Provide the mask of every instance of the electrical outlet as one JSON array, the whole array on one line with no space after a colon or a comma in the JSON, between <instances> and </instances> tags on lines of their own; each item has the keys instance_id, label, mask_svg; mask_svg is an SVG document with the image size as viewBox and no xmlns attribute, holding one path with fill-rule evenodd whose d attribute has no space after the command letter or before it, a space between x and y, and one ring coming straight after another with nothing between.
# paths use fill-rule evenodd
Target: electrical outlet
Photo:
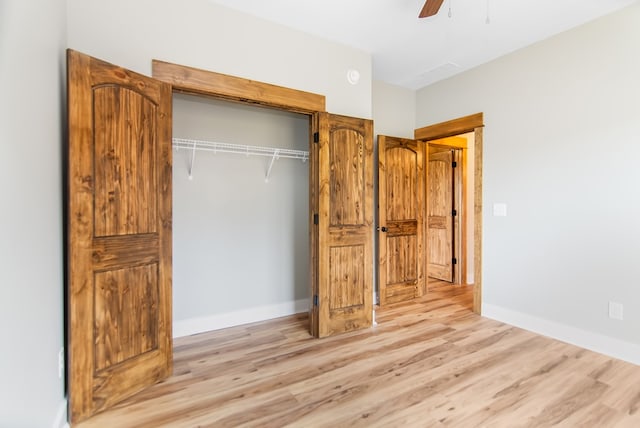
<instances>
[{"instance_id":1,"label":"electrical outlet","mask_svg":"<svg viewBox=\"0 0 640 428\"><path fill-rule=\"evenodd\" d=\"M494 203L493 206L493 216L502 216L506 217L507 215L507 204L505 203Z\"/></svg>"},{"instance_id":2,"label":"electrical outlet","mask_svg":"<svg viewBox=\"0 0 640 428\"><path fill-rule=\"evenodd\" d=\"M623 320L623 304L609 301L609 318L619 320Z\"/></svg>"},{"instance_id":3,"label":"electrical outlet","mask_svg":"<svg viewBox=\"0 0 640 428\"><path fill-rule=\"evenodd\" d=\"M58 355L58 374L59 378L63 378L64 374L65 364L65 359L64 348L61 348Z\"/></svg>"}]
</instances>

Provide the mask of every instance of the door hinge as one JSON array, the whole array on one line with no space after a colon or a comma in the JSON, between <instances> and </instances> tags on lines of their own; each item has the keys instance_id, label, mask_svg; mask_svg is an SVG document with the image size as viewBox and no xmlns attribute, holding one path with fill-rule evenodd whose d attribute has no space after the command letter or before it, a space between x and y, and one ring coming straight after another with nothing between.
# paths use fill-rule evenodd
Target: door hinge
<instances>
[{"instance_id":1,"label":"door hinge","mask_svg":"<svg viewBox=\"0 0 640 428\"><path fill-rule=\"evenodd\" d=\"M319 215L316 213L314 213L313 219L314 225L318 225L319 223Z\"/></svg>"},{"instance_id":2,"label":"door hinge","mask_svg":"<svg viewBox=\"0 0 640 428\"><path fill-rule=\"evenodd\" d=\"M457 263L457 258L453 258L452 261L452 262L455 266Z\"/></svg>"},{"instance_id":3,"label":"door hinge","mask_svg":"<svg viewBox=\"0 0 640 428\"><path fill-rule=\"evenodd\" d=\"M452 216L455 216L453 217L457 216L457 210L453 209L452 212Z\"/></svg>"},{"instance_id":4,"label":"door hinge","mask_svg":"<svg viewBox=\"0 0 640 428\"><path fill-rule=\"evenodd\" d=\"M313 305L318 307L319 303L318 295L314 295L313 298Z\"/></svg>"},{"instance_id":5,"label":"door hinge","mask_svg":"<svg viewBox=\"0 0 640 428\"><path fill-rule=\"evenodd\" d=\"M319 141L319 132L315 132L313 135L313 139L314 143L318 143Z\"/></svg>"},{"instance_id":6,"label":"door hinge","mask_svg":"<svg viewBox=\"0 0 640 428\"><path fill-rule=\"evenodd\" d=\"M452 167L455 168L457 167L457 162L455 161L452 162Z\"/></svg>"}]
</instances>

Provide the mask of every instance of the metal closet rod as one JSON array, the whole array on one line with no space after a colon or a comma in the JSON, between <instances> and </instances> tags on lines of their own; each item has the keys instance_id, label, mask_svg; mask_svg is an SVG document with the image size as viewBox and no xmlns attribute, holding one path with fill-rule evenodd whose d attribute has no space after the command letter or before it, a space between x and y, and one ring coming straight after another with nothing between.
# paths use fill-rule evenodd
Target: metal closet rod
<instances>
[{"instance_id":1,"label":"metal closet rod","mask_svg":"<svg viewBox=\"0 0 640 428\"><path fill-rule=\"evenodd\" d=\"M287 158L298 159L306 162L309 157L309 152L305 151L289 149L258 146L254 146L233 144L191 139L173 138L173 147L177 149L185 149L192 150L192 154L189 169L189 179L192 179L193 168L196 150L210 151L216 153L230 153L243 154L247 156L260 156L271 157L271 159L265 179L267 183L275 160L281 158Z\"/></svg>"}]
</instances>

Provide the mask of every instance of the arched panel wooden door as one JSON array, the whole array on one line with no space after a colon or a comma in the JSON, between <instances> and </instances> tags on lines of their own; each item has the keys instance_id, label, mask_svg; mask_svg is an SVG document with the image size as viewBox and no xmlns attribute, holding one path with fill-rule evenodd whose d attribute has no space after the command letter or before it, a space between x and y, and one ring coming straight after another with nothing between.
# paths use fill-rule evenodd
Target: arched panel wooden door
<instances>
[{"instance_id":1,"label":"arched panel wooden door","mask_svg":"<svg viewBox=\"0 0 640 428\"><path fill-rule=\"evenodd\" d=\"M413 299L423 294L425 278L424 235L424 179L423 158L424 144L414 140L384 136L378 136L379 172L379 225L378 229L379 249L379 261L378 270L381 305Z\"/></svg>"},{"instance_id":2,"label":"arched panel wooden door","mask_svg":"<svg viewBox=\"0 0 640 428\"><path fill-rule=\"evenodd\" d=\"M372 326L373 250L373 146L372 121L323 113L318 113L318 151L317 180L311 179L317 183L317 245L317 277L314 287L311 330L312 334L321 337Z\"/></svg>"},{"instance_id":3,"label":"arched panel wooden door","mask_svg":"<svg viewBox=\"0 0 640 428\"><path fill-rule=\"evenodd\" d=\"M170 375L172 366L171 287L171 125L172 93L169 85L76 52L68 50L69 124L68 207L68 264L69 414L71 421L77 422L107 408L147 386Z\"/></svg>"},{"instance_id":4,"label":"arched panel wooden door","mask_svg":"<svg viewBox=\"0 0 640 428\"><path fill-rule=\"evenodd\" d=\"M428 231L428 267L429 277L449 282L453 282L454 238L454 232L453 215L454 205L453 150L445 148L436 148L430 147L429 154L427 188L428 211L427 215Z\"/></svg>"}]
</instances>

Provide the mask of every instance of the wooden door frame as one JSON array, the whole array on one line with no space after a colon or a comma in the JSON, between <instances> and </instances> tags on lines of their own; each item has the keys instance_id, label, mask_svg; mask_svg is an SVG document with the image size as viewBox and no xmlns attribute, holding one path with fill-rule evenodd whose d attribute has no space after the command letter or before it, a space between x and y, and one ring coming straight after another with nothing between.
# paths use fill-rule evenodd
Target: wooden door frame
<instances>
[{"instance_id":1,"label":"wooden door frame","mask_svg":"<svg viewBox=\"0 0 640 428\"><path fill-rule=\"evenodd\" d=\"M153 59L152 64L152 77L171 84L174 92L205 96L248 104L256 104L310 116L310 152L314 151L313 136L319 113L327 111L325 97L321 95L195 68ZM474 214L474 296L473 311L481 314L482 286L481 276L482 268L482 179L483 113L475 114L420 128L414 130L414 139L424 142L471 132L475 134L474 157ZM310 208L309 215L311 252L310 256L311 296L317 285L317 273L314 268L317 255L315 249L317 241L317 232L313 226L313 214L315 210L315 195L310 191ZM317 179L317 172L310 168L310 190Z\"/></svg>"},{"instance_id":2,"label":"wooden door frame","mask_svg":"<svg viewBox=\"0 0 640 428\"><path fill-rule=\"evenodd\" d=\"M171 84L174 92L190 94L229 100L246 104L255 104L291 112L312 115L318 112L325 112L326 106L325 96L317 94L219 73L152 59L152 77L161 81Z\"/></svg>"},{"instance_id":3,"label":"wooden door frame","mask_svg":"<svg viewBox=\"0 0 640 428\"><path fill-rule=\"evenodd\" d=\"M466 278L461 278L462 265L466 261L464 257L461 257L462 237L461 229L464 225L464 211L461 206L462 202L462 178L460 171L464 168L460 150L453 147L445 143L446 139L442 140L436 140L433 144L430 142L424 143L425 147L426 166L425 171L425 182L429 183L430 164L432 155L438 153L449 152L451 156L451 163L457 163L457 167L452 167L451 171L453 190L451 194L451 207L456 210L456 215L452 215L451 230L452 237L451 242L451 257L457 261L451 265L451 271L452 285L460 285L466 282ZM425 231L426 272L427 280L426 286L428 290L429 278L438 279L430 275L429 267L430 263L430 246L429 235L431 231L427 220ZM426 217L429 217L430 199L429 186L426 186L425 207Z\"/></svg>"},{"instance_id":4,"label":"wooden door frame","mask_svg":"<svg viewBox=\"0 0 640 428\"><path fill-rule=\"evenodd\" d=\"M483 137L484 123L483 112L419 128L414 130L414 138L427 143L433 140L473 132L475 137L474 146L474 265L474 288L473 311L481 315L482 301L482 209L483 205L482 188L483 154Z\"/></svg>"},{"instance_id":5,"label":"wooden door frame","mask_svg":"<svg viewBox=\"0 0 640 428\"><path fill-rule=\"evenodd\" d=\"M317 94L214 72L152 59L152 77L172 85L173 92L225 100L250 105L257 105L294 113L306 114L309 118L309 150L310 154L309 171L309 211L308 216L310 249L309 262L310 292L309 297L310 333L316 337L320 334L317 328L319 314L318 307L313 304L313 296L318 294L318 229L314 223L314 213L318 212L317 208L318 198L317 191L319 187L317 162L318 156L318 144L314 144L314 134L318 132L319 117L320 113L326 112L326 100L324 95Z\"/></svg>"},{"instance_id":6,"label":"wooden door frame","mask_svg":"<svg viewBox=\"0 0 640 428\"><path fill-rule=\"evenodd\" d=\"M429 150L430 147L439 147L453 150L453 159L458 165L454 170L453 174L454 186L455 191L453 195L455 208L457 213L453 220L454 236L454 250L453 255L457 262L454 266L453 284L460 285L467 285L467 268L468 264L467 255L467 216L468 210L467 197L467 150L468 150L466 138L459 137L465 140L464 142L459 142L451 140L456 136L437 140L433 140L426 143L426 162L428 162Z\"/></svg>"}]
</instances>

